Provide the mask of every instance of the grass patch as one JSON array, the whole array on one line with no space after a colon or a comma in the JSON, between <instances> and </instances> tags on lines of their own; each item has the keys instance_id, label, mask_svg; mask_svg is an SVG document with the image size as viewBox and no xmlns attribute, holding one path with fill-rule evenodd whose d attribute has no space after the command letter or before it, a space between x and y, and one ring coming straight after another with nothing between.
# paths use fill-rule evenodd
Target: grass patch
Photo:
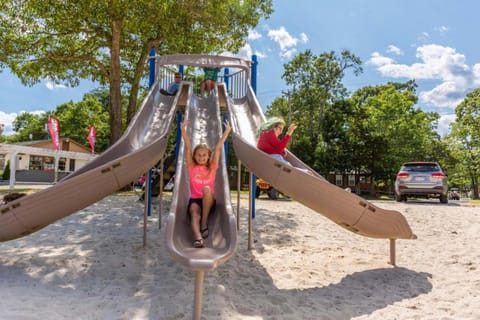
<instances>
[{"instance_id":1,"label":"grass patch","mask_svg":"<svg viewBox=\"0 0 480 320\"><path fill-rule=\"evenodd\" d=\"M11 193L20 193L31 194L39 191L43 189L24 188L14 188L13 192L8 189L0 189L0 195L5 195Z\"/></svg>"}]
</instances>

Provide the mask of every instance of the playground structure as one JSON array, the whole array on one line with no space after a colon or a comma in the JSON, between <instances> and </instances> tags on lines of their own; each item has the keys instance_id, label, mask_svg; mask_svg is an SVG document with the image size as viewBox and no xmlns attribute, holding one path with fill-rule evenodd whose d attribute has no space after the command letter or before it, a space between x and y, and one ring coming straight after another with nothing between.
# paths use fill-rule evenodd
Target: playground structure
<instances>
[{"instance_id":1,"label":"playground structure","mask_svg":"<svg viewBox=\"0 0 480 320\"><path fill-rule=\"evenodd\" d=\"M233 147L238 158L252 173L251 182L254 174L270 182L276 189L333 221L343 228L363 236L390 240L390 262L395 265L395 239L416 239L402 213L379 208L360 197L331 184L287 150L287 159L293 166L278 161L256 148L255 132L265 118L251 85L251 62L236 58L202 55L174 55L155 57L156 78L140 109L121 138L100 156L51 187L21 198L0 207L0 241L12 240L32 233L97 201L137 179L163 158L169 137L177 117L177 128L183 117L191 121L189 134L193 145L201 142L214 146L221 134L223 117L231 117ZM167 219L165 232L167 249L174 259L196 274L193 319L200 319L204 273L212 271L227 261L235 252L237 245L237 223L231 203L225 153L221 156L216 183L216 208L209 221L210 234L203 249L193 248L191 231L186 219L186 208L189 196L187 171L185 165L182 141L177 142L178 153L172 202ZM160 94L160 89L165 87L171 76L166 66L185 65L199 67L213 65L223 68L240 70L216 85L212 95L207 97L196 96L193 82L183 81L176 96L167 96ZM250 220L254 211L254 197L250 191ZM252 240L249 233L249 248Z\"/></svg>"}]
</instances>

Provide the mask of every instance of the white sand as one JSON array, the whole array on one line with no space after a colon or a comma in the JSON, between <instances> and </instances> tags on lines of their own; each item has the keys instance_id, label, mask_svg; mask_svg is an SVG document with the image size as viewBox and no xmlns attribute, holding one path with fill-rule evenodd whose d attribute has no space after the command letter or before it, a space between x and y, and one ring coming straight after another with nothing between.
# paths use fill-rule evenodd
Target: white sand
<instances>
[{"instance_id":1,"label":"white sand","mask_svg":"<svg viewBox=\"0 0 480 320\"><path fill-rule=\"evenodd\" d=\"M213 272L205 274L203 312L203 319L333 319L337 320L356 319L382 320L389 319L480 319L480 208L452 202L447 206L436 201L403 203L375 201L377 206L400 211L405 215L419 239L397 241L397 267L389 266L389 241L361 237L345 230L320 215L293 201L258 200L256 217L254 221L254 249L247 251L247 201L242 198L240 241L235 256ZM192 319L194 274L175 262L167 253L164 243L164 228L159 230L157 211L149 220L147 248L143 248L143 207L134 196L109 196L101 201L27 237L0 244L0 320L56 319ZM166 199L162 223L166 221L168 202Z\"/></svg>"}]
</instances>

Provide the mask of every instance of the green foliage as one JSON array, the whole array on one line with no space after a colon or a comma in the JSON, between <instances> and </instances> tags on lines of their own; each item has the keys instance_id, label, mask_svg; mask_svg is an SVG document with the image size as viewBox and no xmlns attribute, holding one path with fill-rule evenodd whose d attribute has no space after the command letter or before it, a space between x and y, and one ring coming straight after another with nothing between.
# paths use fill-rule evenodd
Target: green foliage
<instances>
[{"instance_id":1,"label":"green foliage","mask_svg":"<svg viewBox=\"0 0 480 320\"><path fill-rule=\"evenodd\" d=\"M342 126L346 129L345 133L348 138L348 150L354 151L351 161L351 165L355 164L355 169L370 172L373 180L392 181L402 162L418 160L437 160L435 154L429 153L432 142L440 140L434 129L434 124L438 119L438 114L432 113L426 113L414 106L417 100L415 93L415 85L411 81L403 84L395 83L363 88L357 91L352 95L350 103L352 107L351 113L346 117L346 123Z\"/></svg>"},{"instance_id":2,"label":"green foliage","mask_svg":"<svg viewBox=\"0 0 480 320\"><path fill-rule=\"evenodd\" d=\"M267 116L280 116L298 124L289 149L305 162L317 171L325 175L331 172L345 172L368 173L376 184L381 182L385 185L391 184L402 162L417 160L428 160L441 162L449 156L447 145L441 141L435 130L439 116L435 113L427 113L415 107L417 101L415 81L403 83L388 83L384 85L363 87L347 98L346 91L341 82L345 68L353 68L354 74L362 71L355 56L346 52L340 57L330 53L315 57L310 51L306 51L285 65L284 77L290 85L294 85L295 90L283 97L276 99L267 110Z\"/></svg>"},{"instance_id":3,"label":"green foliage","mask_svg":"<svg viewBox=\"0 0 480 320\"><path fill-rule=\"evenodd\" d=\"M342 80L347 70L351 70L356 75L362 72L360 59L345 49L339 54L332 51L315 56L309 49L295 57L284 66L285 70L282 77L292 89L283 97L276 99L267 109L267 115L271 116L275 115L283 117L288 122L293 122L299 125L296 130L289 148L293 152L317 171L324 172L329 168L325 164L330 155L325 154L328 143L323 134L329 130L325 128L324 118L328 116L326 110L335 102L344 99L348 92L343 85Z\"/></svg>"},{"instance_id":4,"label":"green foliage","mask_svg":"<svg viewBox=\"0 0 480 320\"><path fill-rule=\"evenodd\" d=\"M8 141L11 143L23 141L36 140L41 140L48 139L49 135L46 129L46 125L49 117L52 113L51 112L35 114L31 113L23 112L16 117L13 123L13 131L17 132L17 134L8 137Z\"/></svg>"},{"instance_id":5,"label":"green foliage","mask_svg":"<svg viewBox=\"0 0 480 320\"><path fill-rule=\"evenodd\" d=\"M451 126L451 132L447 138L448 144L452 151L452 156L456 161L451 171L456 172L452 176L453 182L458 183L459 186L468 187L473 189L473 194L475 199L479 199L479 194L478 183L480 175L480 89L476 89L467 94L463 102L458 105L456 109L456 120Z\"/></svg>"},{"instance_id":6,"label":"green foliage","mask_svg":"<svg viewBox=\"0 0 480 320\"><path fill-rule=\"evenodd\" d=\"M157 54L221 52L225 51L236 52L243 46L249 30L257 25L258 21L269 16L272 11L272 0L251 0L247 1L229 0L222 1L204 0L167 1L163 0L141 1L135 0L97 1L86 0L70 1L50 0L46 1L28 0L21 1L4 0L0 4L0 67L9 67L25 85L32 85L45 78L71 86L76 86L81 79L88 79L109 86L109 103L111 142L115 142L120 137L122 128L122 90L128 91L127 123L132 119L138 107L137 99L145 83L150 47L157 48Z\"/></svg>"},{"instance_id":7,"label":"green foliage","mask_svg":"<svg viewBox=\"0 0 480 320\"><path fill-rule=\"evenodd\" d=\"M54 114L60 122L60 132L61 136L70 138L89 147L88 136L88 128L92 125L95 127L97 136L95 146L96 152L100 152L106 149L109 143L109 138L108 113L94 96L90 94L85 94L82 100L77 103L69 102L58 106Z\"/></svg>"},{"instance_id":8,"label":"green foliage","mask_svg":"<svg viewBox=\"0 0 480 320\"><path fill-rule=\"evenodd\" d=\"M10 178L10 161L8 160L6 165L4 169L2 174L2 178L5 180L9 180Z\"/></svg>"},{"instance_id":9,"label":"green foliage","mask_svg":"<svg viewBox=\"0 0 480 320\"><path fill-rule=\"evenodd\" d=\"M60 136L69 138L89 147L88 136L88 129L90 125L94 125L97 133L96 145L95 148L96 152L101 152L108 148L110 132L108 122L109 115L103 104L92 94L86 93L80 102L76 103L70 102L59 105L55 111L46 113L39 114L23 113L17 116L13 124L13 130L17 133L8 137L8 142L12 143L33 140L42 140L49 139L49 134L45 127L49 116L54 116L59 120L60 126ZM97 90L94 94L98 94Z\"/></svg>"}]
</instances>

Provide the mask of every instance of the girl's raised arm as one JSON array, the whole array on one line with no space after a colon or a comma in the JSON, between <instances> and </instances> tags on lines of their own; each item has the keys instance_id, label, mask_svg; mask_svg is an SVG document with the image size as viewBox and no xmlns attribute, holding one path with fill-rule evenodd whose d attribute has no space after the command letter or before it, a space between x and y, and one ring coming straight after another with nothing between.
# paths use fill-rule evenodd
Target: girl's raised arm
<instances>
[{"instance_id":1,"label":"girl's raised arm","mask_svg":"<svg viewBox=\"0 0 480 320\"><path fill-rule=\"evenodd\" d=\"M181 125L181 132L184 143L185 148L184 152L187 165L189 165L193 164L193 158L191 142L187 132L187 128L190 122L189 120L184 120Z\"/></svg>"},{"instance_id":2,"label":"girl's raised arm","mask_svg":"<svg viewBox=\"0 0 480 320\"><path fill-rule=\"evenodd\" d=\"M223 145L227 138L231 130L231 127L227 119L224 122L225 129L222 136L217 143L214 150L213 157L211 161L211 163L216 163L218 164Z\"/></svg>"}]
</instances>

